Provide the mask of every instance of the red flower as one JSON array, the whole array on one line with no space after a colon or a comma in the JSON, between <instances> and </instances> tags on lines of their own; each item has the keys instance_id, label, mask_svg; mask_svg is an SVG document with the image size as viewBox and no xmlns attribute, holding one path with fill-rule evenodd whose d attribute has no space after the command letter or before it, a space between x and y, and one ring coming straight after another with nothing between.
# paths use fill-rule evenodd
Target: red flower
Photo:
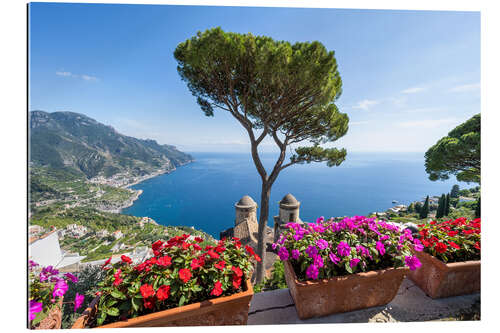
<instances>
[{"instance_id":1,"label":"red flower","mask_svg":"<svg viewBox=\"0 0 500 333\"><path fill-rule=\"evenodd\" d=\"M214 264L214 267L219 269L222 270L224 269L225 265L225 261L219 261L218 263Z\"/></svg>"},{"instance_id":2,"label":"red flower","mask_svg":"<svg viewBox=\"0 0 500 333\"><path fill-rule=\"evenodd\" d=\"M260 256L259 256L256 254L254 254L254 257L257 262L260 262L261 260Z\"/></svg>"},{"instance_id":3,"label":"red flower","mask_svg":"<svg viewBox=\"0 0 500 333\"><path fill-rule=\"evenodd\" d=\"M144 299L143 304L146 309L152 309L154 305L154 302L150 299Z\"/></svg>"},{"instance_id":4,"label":"red flower","mask_svg":"<svg viewBox=\"0 0 500 333\"><path fill-rule=\"evenodd\" d=\"M221 295L223 290L222 289L222 285L220 281L216 281L214 287L211 292L210 295L216 296L220 296Z\"/></svg>"},{"instance_id":5,"label":"red flower","mask_svg":"<svg viewBox=\"0 0 500 333\"><path fill-rule=\"evenodd\" d=\"M111 261L112 257L110 257L110 258L106 260L106 262L100 267L103 268L108 265Z\"/></svg>"},{"instance_id":6,"label":"red flower","mask_svg":"<svg viewBox=\"0 0 500 333\"><path fill-rule=\"evenodd\" d=\"M158 240L152 244L152 249L155 251L159 251L164 243L160 240Z\"/></svg>"},{"instance_id":7,"label":"red flower","mask_svg":"<svg viewBox=\"0 0 500 333\"><path fill-rule=\"evenodd\" d=\"M214 250L218 253L221 253L225 251L226 249L226 248L221 246L217 246Z\"/></svg>"},{"instance_id":8,"label":"red flower","mask_svg":"<svg viewBox=\"0 0 500 333\"><path fill-rule=\"evenodd\" d=\"M233 265L232 270L237 277L242 277L243 273L241 269L238 267L234 266Z\"/></svg>"},{"instance_id":9,"label":"red flower","mask_svg":"<svg viewBox=\"0 0 500 333\"><path fill-rule=\"evenodd\" d=\"M428 247L432 246L432 243L425 239L423 239L421 240L422 244L426 247Z\"/></svg>"},{"instance_id":10,"label":"red flower","mask_svg":"<svg viewBox=\"0 0 500 333\"><path fill-rule=\"evenodd\" d=\"M233 282L232 282L234 289L238 289L239 288L241 284L242 278L237 276L236 274L233 274Z\"/></svg>"},{"instance_id":11,"label":"red flower","mask_svg":"<svg viewBox=\"0 0 500 333\"><path fill-rule=\"evenodd\" d=\"M218 254L212 250L209 250L208 252L208 256L209 254L211 258L218 259L220 257L219 254Z\"/></svg>"},{"instance_id":12,"label":"red flower","mask_svg":"<svg viewBox=\"0 0 500 333\"><path fill-rule=\"evenodd\" d=\"M192 275L190 270L184 268L179 270L179 278L185 283L190 279Z\"/></svg>"},{"instance_id":13,"label":"red flower","mask_svg":"<svg viewBox=\"0 0 500 333\"><path fill-rule=\"evenodd\" d=\"M446 252L447 248L447 245L443 243L439 242L438 242L435 247L435 248L438 253L442 253Z\"/></svg>"},{"instance_id":14,"label":"red flower","mask_svg":"<svg viewBox=\"0 0 500 333\"><path fill-rule=\"evenodd\" d=\"M245 249L249 254L254 255L255 255L255 253L252 247L251 247L247 245L246 244Z\"/></svg>"},{"instance_id":15,"label":"red flower","mask_svg":"<svg viewBox=\"0 0 500 333\"><path fill-rule=\"evenodd\" d=\"M152 286L148 284L145 284L140 287L141 296L142 295L144 299L154 296L155 292Z\"/></svg>"},{"instance_id":16,"label":"red flower","mask_svg":"<svg viewBox=\"0 0 500 333\"><path fill-rule=\"evenodd\" d=\"M239 240L235 240L234 244L237 249L239 249L241 246L242 245L240 241Z\"/></svg>"},{"instance_id":17,"label":"red flower","mask_svg":"<svg viewBox=\"0 0 500 333\"><path fill-rule=\"evenodd\" d=\"M160 258L159 257L158 262L157 260L158 265L166 267L171 265L171 259L173 259L169 256L164 256Z\"/></svg>"},{"instance_id":18,"label":"red flower","mask_svg":"<svg viewBox=\"0 0 500 333\"><path fill-rule=\"evenodd\" d=\"M436 223L436 221L434 221L430 222L431 225L435 225Z\"/></svg>"},{"instance_id":19,"label":"red flower","mask_svg":"<svg viewBox=\"0 0 500 333\"><path fill-rule=\"evenodd\" d=\"M477 241L474 245L475 248L479 250L480 250L480 243Z\"/></svg>"},{"instance_id":20,"label":"red flower","mask_svg":"<svg viewBox=\"0 0 500 333\"><path fill-rule=\"evenodd\" d=\"M113 283L113 286L118 286L122 283L120 282L124 282L122 281L124 280L119 277L116 277Z\"/></svg>"},{"instance_id":21,"label":"red flower","mask_svg":"<svg viewBox=\"0 0 500 333\"><path fill-rule=\"evenodd\" d=\"M472 230L463 230L463 234L469 235L470 234L474 233L474 231Z\"/></svg>"},{"instance_id":22,"label":"red flower","mask_svg":"<svg viewBox=\"0 0 500 333\"><path fill-rule=\"evenodd\" d=\"M198 268L203 267L204 263L205 263L203 258L197 259L195 257L191 263L191 269L193 270Z\"/></svg>"},{"instance_id":23,"label":"red flower","mask_svg":"<svg viewBox=\"0 0 500 333\"><path fill-rule=\"evenodd\" d=\"M190 243L184 242L182 244L182 248L183 250L187 250L191 245Z\"/></svg>"},{"instance_id":24,"label":"red flower","mask_svg":"<svg viewBox=\"0 0 500 333\"><path fill-rule=\"evenodd\" d=\"M457 244L451 241L448 241L448 244L452 247L456 249L460 249L460 246Z\"/></svg>"},{"instance_id":25,"label":"red flower","mask_svg":"<svg viewBox=\"0 0 500 333\"><path fill-rule=\"evenodd\" d=\"M157 296L158 300L162 301L169 298L170 292L170 286L168 285L163 285L158 289L157 294Z\"/></svg>"},{"instance_id":26,"label":"red flower","mask_svg":"<svg viewBox=\"0 0 500 333\"><path fill-rule=\"evenodd\" d=\"M205 251L207 251L213 248L213 246L207 245L205 247Z\"/></svg>"},{"instance_id":27,"label":"red flower","mask_svg":"<svg viewBox=\"0 0 500 333\"><path fill-rule=\"evenodd\" d=\"M453 237L457 235L458 233L458 231L451 231L447 233L448 236Z\"/></svg>"},{"instance_id":28,"label":"red flower","mask_svg":"<svg viewBox=\"0 0 500 333\"><path fill-rule=\"evenodd\" d=\"M122 255L121 258L122 261L128 264L132 263L132 262L131 258L125 255Z\"/></svg>"},{"instance_id":29,"label":"red flower","mask_svg":"<svg viewBox=\"0 0 500 333\"><path fill-rule=\"evenodd\" d=\"M200 243L204 241L203 238L199 237L195 237L195 239L194 240L198 243Z\"/></svg>"}]
</instances>

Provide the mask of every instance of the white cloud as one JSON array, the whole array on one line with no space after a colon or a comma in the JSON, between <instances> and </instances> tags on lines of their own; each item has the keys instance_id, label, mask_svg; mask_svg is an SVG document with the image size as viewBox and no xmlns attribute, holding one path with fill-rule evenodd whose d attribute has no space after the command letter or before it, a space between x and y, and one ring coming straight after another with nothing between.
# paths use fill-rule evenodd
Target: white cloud
<instances>
[{"instance_id":1,"label":"white cloud","mask_svg":"<svg viewBox=\"0 0 500 333\"><path fill-rule=\"evenodd\" d=\"M448 92L466 92L478 90L480 88L480 84L478 83L474 83L476 84L468 84L457 86L454 87L448 90Z\"/></svg>"},{"instance_id":2,"label":"white cloud","mask_svg":"<svg viewBox=\"0 0 500 333\"><path fill-rule=\"evenodd\" d=\"M458 124L459 120L455 118L445 118L443 119L432 119L424 120L408 121L400 122L396 123L397 126L405 128L426 128L424 129L435 128L440 127L444 125L454 124Z\"/></svg>"},{"instance_id":3,"label":"white cloud","mask_svg":"<svg viewBox=\"0 0 500 333\"><path fill-rule=\"evenodd\" d=\"M72 73L71 72L63 71L58 71L57 70L56 75L61 76L72 76Z\"/></svg>"},{"instance_id":4,"label":"white cloud","mask_svg":"<svg viewBox=\"0 0 500 333\"><path fill-rule=\"evenodd\" d=\"M422 87L411 87L413 88L409 88L402 91L402 93L407 94L412 94L420 92L426 90L426 88Z\"/></svg>"},{"instance_id":5,"label":"white cloud","mask_svg":"<svg viewBox=\"0 0 500 333\"><path fill-rule=\"evenodd\" d=\"M373 106L379 104L380 102L376 100L363 100L359 102L354 106L351 108L356 109L358 109L367 110Z\"/></svg>"},{"instance_id":6,"label":"white cloud","mask_svg":"<svg viewBox=\"0 0 500 333\"><path fill-rule=\"evenodd\" d=\"M67 71L56 71L56 75L65 77L69 77L80 78L86 81L97 81L98 79L97 77L85 74L80 75Z\"/></svg>"},{"instance_id":7,"label":"white cloud","mask_svg":"<svg viewBox=\"0 0 500 333\"><path fill-rule=\"evenodd\" d=\"M81 78L87 81L92 81L97 80L97 77L87 75L83 74L82 76L81 74Z\"/></svg>"}]
</instances>

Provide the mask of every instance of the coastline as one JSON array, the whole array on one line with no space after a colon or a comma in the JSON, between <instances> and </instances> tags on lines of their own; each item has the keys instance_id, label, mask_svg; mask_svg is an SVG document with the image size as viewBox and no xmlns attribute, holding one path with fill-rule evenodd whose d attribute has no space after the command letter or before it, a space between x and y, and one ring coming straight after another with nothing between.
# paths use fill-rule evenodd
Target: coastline
<instances>
[{"instance_id":1,"label":"coastline","mask_svg":"<svg viewBox=\"0 0 500 333\"><path fill-rule=\"evenodd\" d=\"M135 192L134 196L118 207L114 209L107 211L109 212L121 214L122 210L132 206L133 204L139 197L143 192L141 189L137 190L130 189L129 187L136 185L144 181L164 174L168 174L178 169L175 167L169 170L165 170L163 169L141 177L133 182L128 184L120 187L123 188L128 189ZM194 162L194 160L193 160L177 165L180 167L188 164Z\"/></svg>"}]
</instances>

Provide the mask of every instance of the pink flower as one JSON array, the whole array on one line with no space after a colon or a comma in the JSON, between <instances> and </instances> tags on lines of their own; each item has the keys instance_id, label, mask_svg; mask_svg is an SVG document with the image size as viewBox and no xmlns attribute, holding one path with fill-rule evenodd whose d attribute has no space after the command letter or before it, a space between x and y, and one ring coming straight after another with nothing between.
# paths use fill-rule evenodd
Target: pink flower
<instances>
[{"instance_id":1,"label":"pink flower","mask_svg":"<svg viewBox=\"0 0 500 333\"><path fill-rule=\"evenodd\" d=\"M319 272L318 268L316 265L312 264L307 268L306 273L306 277L310 279L315 280L318 278Z\"/></svg>"},{"instance_id":2,"label":"pink flower","mask_svg":"<svg viewBox=\"0 0 500 333\"><path fill-rule=\"evenodd\" d=\"M318 251L316 247L311 245L306 249L306 253L307 253L309 257L314 258L314 256L318 254Z\"/></svg>"},{"instance_id":3,"label":"pink flower","mask_svg":"<svg viewBox=\"0 0 500 333\"><path fill-rule=\"evenodd\" d=\"M416 238L415 237L413 241L414 243L414 250L417 251L422 251L424 247L420 241L420 240Z\"/></svg>"},{"instance_id":4,"label":"pink flower","mask_svg":"<svg viewBox=\"0 0 500 333\"><path fill-rule=\"evenodd\" d=\"M289 253L288 251L285 247L281 247L278 252L278 254L280 258L280 260L285 261L286 259L287 261L289 257Z\"/></svg>"},{"instance_id":5,"label":"pink flower","mask_svg":"<svg viewBox=\"0 0 500 333\"><path fill-rule=\"evenodd\" d=\"M354 268L360 261L360 259L356 258L352 258L354 259L351 259L349 264L351 268Z\"/></svg>"},{"instance_id":6,"label":"pink flower","mask_svg":"<svg viewBox=\"0 0 500 333\"><path fill-rule=\"evenodd\" d=\"M53 293L53 297L61 297L65 294L68 289L68 286L66 282L62 279L61 279L57 281L54 287Z\"/></svg>"},{"instance_id":7,"label":"pink flower","mask_svg":"<svg viewBox=\"0 0 500 333\"><path fill-rule=\"evenodd\" d=\"M340 258L339 258L332 252L330 252L329 257L331 261L335 264L338 264L340 260Z\"/></svg>"},{"instance_id":8,"label":"pink flower","mask_svg":"<svg viewBox=\"0 0 500 333\"><path fill-rule=\"evenodd\" d=\"M64 275L70 280L74 283L77 283L78 282L78 278L72 274L70 273L65 273Z\"/></svg>"},{"instance_id":9,"label":"pink flower","mask_svg":"<svg viewBox=\"0 0 500 333\"><path fill-rule=\"evenodd\" d=\"M80 308L84 300L85 296L83 295L81 295L77 292L75 296L74 312L75 310L75 313L77 309Z\"/></svg>"},{"instance_id":10,"label":"pink flower","mask_svg":"<svg viewBox=\"0 0 500 333\"><path fill-rule=\"evenodd\" d=\"M411 269L409 270L415 270L422 265L419 259L415 256L407 256L405 257L405 261L406 265Z\"/></svg>"},{"instance_id":11,"label":"pink flower","mask_svg":"<svg viewBox=\"0 0 500 333\"><path fill-rule=\"evenodd\" d=\"M294 260L298 260L300 256L300 251L296 249L293 249L292 252L292 257Z\"/></svg>"},{"instance_id":12,"label":"pink flower","mask_svg":"<svg viewBox=\"0 0 500 333\"><path fill-rule=\"evenodd\" d=\"M337 251L340 256L346 256L350 255L351 249L349 245L345 242L340 242L337 247Z\"/></svg>"},{"instance_id":13,"label":"pink flower","mask_svg":"<svg viewBox=\"0 0 500 333\"><path fill-rule=\"evenodd\" d=\"M376 246L376 248L381 256L383 256L385 253L386 252L385 247L383 243L379 241L377 241Z\"/></svg>"},{"instance_id":14,"label":"pink flower","mask_svg":"<svg viewBox=\"0 0 500 333\"><path fill-rule=\"evenodd\" d=\"M34 301L35 300L30 300L29 305L29 320L31 321L35 319L36 317L36 313L41 312L43 309L43 303Z\"/></svg>"},{"instance_id":15,"label":"pink flower","mask_svg":"<svg viewBox=\"0 0 500 333\"><path fill-rule=\"evenodd\" d=\"M315 265L320 268L324 266L324 262L322 257L320 255L316 255L314 258L314 265Z\"/></svg>"},{"instance_id":16,"label":"pink flower","mask_svg":"<svg viewBox=\"0 0 500 333\"><path fill-rule=\"evenodd\" d=\"M326 249L329 245L327 241L323 239L320 239L316 241L316 246L321 250Z\"/></svg>"}]
</instances>

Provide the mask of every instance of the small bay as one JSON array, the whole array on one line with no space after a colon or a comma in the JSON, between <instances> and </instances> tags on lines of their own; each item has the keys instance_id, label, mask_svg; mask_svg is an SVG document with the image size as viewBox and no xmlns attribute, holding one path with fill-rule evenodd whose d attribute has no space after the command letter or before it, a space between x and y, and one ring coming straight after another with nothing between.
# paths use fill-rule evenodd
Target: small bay
<instances>
[{"instance_id":1,"label":"small bay","mask_svg":"<svg viewBox=\"0 0 500 333\"><path fill-rule=\"evenodd\" d=\"M338 167L327 167L325 163L315 163L292 166L282 171L274 185L271 192L269 225L272 226L272 217L278 214L278 203L287 193L291 193L301 202L300 216L303 221L313 221L318 217L364 215L376 211L384 211L394 205L391 201L396 200L402 204L421 199L426 195L439 195L449 192L453 184L459 184L461 189L474 186L459 182L452 176L449 180L433 182L429 180L425 171L423 153L348 153L346 160ZM121 213L139 216L148 216L163 225L180 225L192 227L206 232L218 238L219 232L234 225L235 213L234 205L243 195L248 194L259 204L260 198L260 179L249 153L204 153L190 152L196 161L180 167L170 174L164 174L147 180L131 187L144 191L131 207L126 209ZM269 171L276 158L276 154L266 152L262 157L264 164Z\"/></svg>"}]
</instances>

